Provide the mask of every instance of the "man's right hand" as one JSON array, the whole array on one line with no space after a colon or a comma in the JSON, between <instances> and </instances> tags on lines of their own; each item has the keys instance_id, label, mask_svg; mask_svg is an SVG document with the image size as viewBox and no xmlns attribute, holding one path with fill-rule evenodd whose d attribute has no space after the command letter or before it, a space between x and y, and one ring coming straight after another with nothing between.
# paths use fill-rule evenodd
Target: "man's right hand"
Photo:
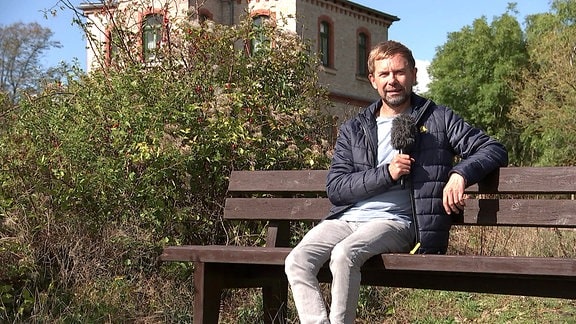
<instances>
[{"instance_id":1,"label":"man's right hand","mask_svg":"<svg viewBox=\"0 0 576 324\"><path fill-rule=\"evenodd\" d=\"M396 181L400 180L401 177L410 173L411 165L414 160L407 154L397 154L392 160L388 166L388 170L393 180Z\"/></svg>"}]
</instances>

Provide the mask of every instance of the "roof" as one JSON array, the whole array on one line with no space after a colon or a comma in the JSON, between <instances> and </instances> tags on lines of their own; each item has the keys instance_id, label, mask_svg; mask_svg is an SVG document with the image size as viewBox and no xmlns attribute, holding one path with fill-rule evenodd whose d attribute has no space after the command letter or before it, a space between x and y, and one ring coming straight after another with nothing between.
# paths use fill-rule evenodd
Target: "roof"
<instances>
[{"instance_id":1,"label":"roof","mask_svg":"<svg viewBox=\"0 0 576 324\"><path fill-rule=\"evenodd\" d=\"M344 6L349 6L355 10L361 12L365 14L382 18L389 20L393 22L395 21L399 21L400 19L399 17L370 8L356 3L352 1L340 0L333 0L334 3L336 3L340 4Z\"/></svg>"}]
</instances>

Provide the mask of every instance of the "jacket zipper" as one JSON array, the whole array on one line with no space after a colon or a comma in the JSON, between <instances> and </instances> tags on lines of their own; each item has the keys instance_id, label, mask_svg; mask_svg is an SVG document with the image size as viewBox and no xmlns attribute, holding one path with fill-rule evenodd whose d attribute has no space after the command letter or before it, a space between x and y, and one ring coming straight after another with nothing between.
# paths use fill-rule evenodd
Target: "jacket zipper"
<instances>
[{"instance_id":1,"label":"jacket zipper","mask_svg":"<svg viewBox=\"0 0 576 324\"><path fill-rule=\"evenodd\" d=\"M410 254L415 254L419 249L421 245L420 238L419 226L417 217L416 213L416 209L414 195L414 188L412 179L410 179L410 187L409 191L412 208L412 217L414 222L415 234L415 244L414 248L410 252ZM432 100L428 99L416 116L415 120L416 126L420 122L421 118L428 108Z\"/></svg>"}]
</instances>

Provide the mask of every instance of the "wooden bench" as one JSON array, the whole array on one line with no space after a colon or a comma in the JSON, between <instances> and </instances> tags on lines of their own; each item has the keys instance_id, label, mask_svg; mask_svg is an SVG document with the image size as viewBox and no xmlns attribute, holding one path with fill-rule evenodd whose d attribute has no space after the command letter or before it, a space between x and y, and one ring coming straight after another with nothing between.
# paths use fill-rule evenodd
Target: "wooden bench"
<instances>
[{"instance_id":1,"label":"wooden bench","mask_svg":"<svg viewBox=\"0 0 576 324\"><path fill-rule=\"evenodd\" d=\"M286 315L288 284L284 272L284 260L290 250L291 222L317 222L325 216L330 206L325 194L325 182L327 171L233 171L230 177L229 194L225 204L224 219L228 221L267 221L266 246L170 246L165 248L160 259L164 261L189 261L195 263L194 282L194 323L218 323L221 293L223 289L261 287L263 295L264 320L268 323L282 323ZM368 285L548 297L576 299L576 257L527 257L509 256L383 254L368 261L362 269L362 283ZM576 167L507 167L499 170L479 184L466 189L472 198L468 200L464 214L455 224L467 226L511 226L515 227L576 228ZM330 282L330 271L326 268L318 275L321 282Z\"/></svg>"}]
</instances>

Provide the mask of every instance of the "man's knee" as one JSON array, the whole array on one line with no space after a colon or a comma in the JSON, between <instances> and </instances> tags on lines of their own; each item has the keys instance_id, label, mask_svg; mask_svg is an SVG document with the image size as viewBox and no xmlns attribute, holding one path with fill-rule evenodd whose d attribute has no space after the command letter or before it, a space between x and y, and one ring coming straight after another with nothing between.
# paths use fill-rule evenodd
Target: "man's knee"
<instances>
[{"instance_id":1,"label":"man's knee","mask_svg":"<svg viewBox=\"0 0 576 324\"><path fill-rule=\"evenodd\" d=\"M350 254L351 252L348 248L340 244L335 246L335 247L332 251L330 259L330 267L332 268L335 266L342 266L351 267L352 265L351 258Z\"/></svg>"},{"instance_id":2,"label":"man's knee","mask_svg":"<svg viewBox=\"0 0 576 324\"><path fill-rule=\"evenodd\" d=\"M298 248L294 248L288 255L285 260L285 272L288 278L289 279L300 274L304 270L300 263L307 258L303 254Z\"/></svg>"}]
</instances>

